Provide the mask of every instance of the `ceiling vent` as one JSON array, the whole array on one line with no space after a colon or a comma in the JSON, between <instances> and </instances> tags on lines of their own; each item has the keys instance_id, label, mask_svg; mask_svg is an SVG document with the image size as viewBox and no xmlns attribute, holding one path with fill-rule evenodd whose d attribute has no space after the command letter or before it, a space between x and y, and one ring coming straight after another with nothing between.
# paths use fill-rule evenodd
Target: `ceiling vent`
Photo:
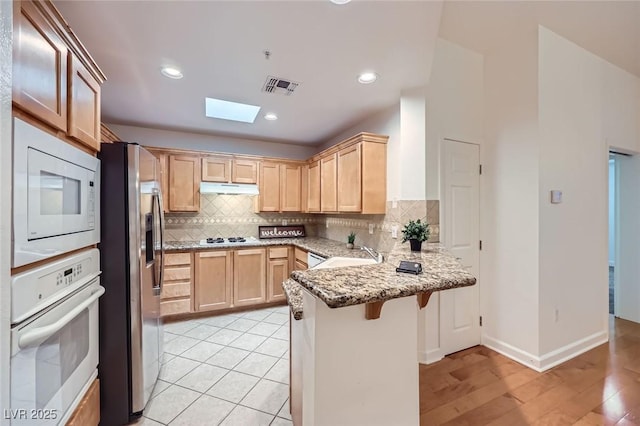
<instances>
[{"instance_id":1,"label":"ceiling vent","mask_svg":"<svg viewBox=\"0 0 640 426\"><path fill-rule=\"evenodd\" d=\"M295 90L298 87L299 83L294 82L284 79L272 76L268 76L264 85L262 91L269 93L282 94L288 96L292 94Z\"/></svg>"}]
</instances>

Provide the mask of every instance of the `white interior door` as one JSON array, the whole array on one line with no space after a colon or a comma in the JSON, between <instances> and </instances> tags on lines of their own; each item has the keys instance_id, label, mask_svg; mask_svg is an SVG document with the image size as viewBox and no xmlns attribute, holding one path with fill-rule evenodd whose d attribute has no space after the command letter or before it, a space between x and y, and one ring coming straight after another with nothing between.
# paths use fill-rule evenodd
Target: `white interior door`
<instances>
[{"instance_id":1,"label":"white interior door","mask_svg":"<svg viewBox=\"0 0 640 426\"><path fill-rule=\"evenodd\" d=\"M444 355L448 354L480 344L479 305L479 145L448 140L444 140L441 161L441 239L447 248L459 259L460 263L478 279L478 283L474 286L444 291L440 293L440 343Z\"/></svg>"}]
</instances>

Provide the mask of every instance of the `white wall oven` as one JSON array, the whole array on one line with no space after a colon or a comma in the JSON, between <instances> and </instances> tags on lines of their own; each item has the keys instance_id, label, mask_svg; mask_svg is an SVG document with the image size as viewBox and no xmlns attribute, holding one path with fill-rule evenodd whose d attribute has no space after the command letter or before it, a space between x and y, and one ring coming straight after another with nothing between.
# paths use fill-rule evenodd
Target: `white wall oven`
<instances>
[{"instance_id":1,"label":"white wall oven","mask_svg":"<svg viewBox=\"0 0 640 426\"><path fill-rule=\"evenodd\" d=\"M12 266L17 267L98 243L100 238L99 229L100 199L99 195L100 179L99 160L77 148L15 117L13 124L14 155L13 176L13 249Z\"/></svg>"},{"instance_id":2,"label":"white wall oven","mask_svg":"<svg viewBox=\"0 0 640 426\"><path fill-rule=\"evenodd\" d=\"M98 300L105 290L100 284L100 262L98 249L91 249L15 276L12 280L12 289L10 382L11 408L4 413L12 425L64 425L75 409L97 375L98 358L99 354Z\"/></svg>"}]
</instances>

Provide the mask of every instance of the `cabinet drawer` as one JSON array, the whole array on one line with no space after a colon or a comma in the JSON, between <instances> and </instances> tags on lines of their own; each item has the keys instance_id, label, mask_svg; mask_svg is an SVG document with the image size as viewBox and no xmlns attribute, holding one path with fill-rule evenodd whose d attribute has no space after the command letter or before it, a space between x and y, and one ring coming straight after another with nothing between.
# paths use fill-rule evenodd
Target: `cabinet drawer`
<instances>
[{"instance_id":1,"label":"cabinet drawer","mask_svg":"<svg viewBox=\"0 0 640 426\"><path fill-rule=\"evenodd\" d=\"M295 259L300 261L304 263L305 265L308 261L308 258L307 251L301 249L296 247L295 250Z\"/></svg>"},{"instance_id":2,"label":"cabinet drawer","mask_svg":"<svg viewBox=\"0 0 640 426\"><path fill-rule=\"evenodd\" d=\"M289 248L287 247L272 247L274 248L269 248L269 257L270 259L281 258L287 258L289 253Z\"/></svg>"},{"instance_id":3,"label":"cabinet drawer","mask_svg":"<svg viewBox=\"0 0 640 426\"><path fill-rule=\"evenodd\" d=\"M161 299L166 299L180 297L187 297L191 295L191 281L185 282L175 282L164 284L162 290Z\"/></svg>"},{"instance_id":4,"label":"cabinet drawer","mask_svg":"<svg viewBox=\"0 0 640 426\"><path fill-rule=\"evenodd\" d=\"M185 299L182 299L163 301L160 304L160 308L161 316L171 315L176 314L182 313L186 313L191 311L191 301L190 297Z\"/></svg>"},{"instance_id":5,"label":"cabinet drawer","mask_svg":"<svg viewBox=\"0 0 640 426\"><path fill-rule=\"evenodd\" d=\"M308 268L307 263L305 262L301 262L300 260L296 259L294 266L294 270L307 270Z\"/></svg>"},{"instance_id":6,"label":"cabinet drawer","mask_svg":"<svg viewBox=\"0 0 640 426\"><path fill-rule=\"evenodd\" d=\"M166 253L165 256L165 266L182 265L189 265L191 262L191 253Z\"/></svg>"},{"instance_id":7,"label":"cabinet drawer","mask_svg":"<svg viewBox=\"0 0 640 426\"><path fill-rule=\"evenodd\" d=\"M187 280L191 279L191 266L186 266L184 267L177 267L165 268L165 274L164 281L166 282L170 281Z\"/></svg>"}]
</instances>

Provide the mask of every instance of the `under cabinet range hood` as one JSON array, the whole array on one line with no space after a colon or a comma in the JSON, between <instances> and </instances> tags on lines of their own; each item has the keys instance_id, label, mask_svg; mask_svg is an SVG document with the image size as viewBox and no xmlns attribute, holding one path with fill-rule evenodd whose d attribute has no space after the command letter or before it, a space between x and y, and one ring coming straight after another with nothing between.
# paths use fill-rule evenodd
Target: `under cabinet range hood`
<instances>
[{"instance_id":1,"label":"under cabinet range hood","mask_svg":"<svg viewBox=\"0 0 640 426\"><path fill-rule=\"evenodd\" d=\"M258 195L259 193L258 186L255 184L245 184L223 183L201 182L200 187L200 194L222 194L245 195Z\"/></svg>"}]
</instances>

